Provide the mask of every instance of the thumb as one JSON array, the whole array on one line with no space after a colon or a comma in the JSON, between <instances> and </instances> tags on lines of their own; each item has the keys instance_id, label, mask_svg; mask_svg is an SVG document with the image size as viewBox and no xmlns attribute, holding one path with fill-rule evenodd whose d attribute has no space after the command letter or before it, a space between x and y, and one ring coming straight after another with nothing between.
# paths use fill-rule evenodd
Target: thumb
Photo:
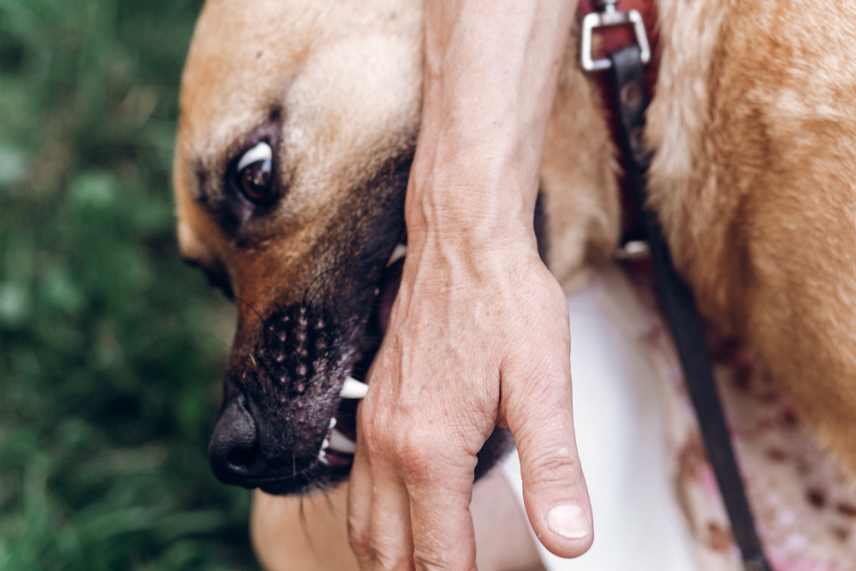
<instances>
[{"instance_id":1,"label":"thumb","mask_svg":"<svg viewBox=\"0 0 856 571\"><path fill-rule=\"evenodd\" d=\"M547 549L560 557L576 557L586 552L592 544L593 532L590 502L579 459L573 430L569 352L565 349L558 359L549 359L541 367L532 367L532 353L545 353L542 347L516 362L527 367L508 363L503 372L501 412L516 441L520 461L524 501L529 520L538 538Z\"/></svg>"}]
</instances>

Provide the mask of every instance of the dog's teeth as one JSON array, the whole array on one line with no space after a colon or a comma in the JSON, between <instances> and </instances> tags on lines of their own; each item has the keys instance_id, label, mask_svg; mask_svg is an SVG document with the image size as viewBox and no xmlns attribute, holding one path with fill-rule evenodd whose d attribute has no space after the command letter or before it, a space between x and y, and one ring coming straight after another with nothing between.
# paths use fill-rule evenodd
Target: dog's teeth
<instances>
[{"instance_id":1,"label":"dog's teeth","mask_svg":"<svg viewBox=\"0 0 856 571\"><path fill-rule=\"evenodd\" d=\"M341 398L350 399L361 399L365 397L368 391L368 385L349 376L345 381L341 390L340 395Z\"/></svg>"},{"instance_id":2,"label":"dog's teeth","mask_svg":"<svg viewBox=\"0 0 856 571\"><path fill-rule=\"evenodd\" d=\"M356 446L353 441L338 430L335 429L331 431L329 447L337 452L350 454L354 454L356 451Z\"/></svg>"},{"instance_id":3,"label":"dog's teeth","mask_svg":"<svg viewBox=\"0 0 856 571\"><path fill-rule=\"evenodd\" d=\"M393 251L391 255L386 264L386 268L396 263L406 255L406 246L403 244L398 244Z\"/></svg>"},{"instance_id":4,"label":"dog's teeth","mask_svg":"<svg viewBox=\"0 0 856 571\"><path fill-rule=\"evenodd\" d=\"M337 422L337 419L334 417L330 419L328 426L328 430L332 430L336 426Z\"/></svg>"},{"instance_id":5,"label":"dog's teeth","mask_svg":"<svg viewBox=\"0 0 856 571\"><path fill-rule=\"evenodd\" d=\"M325 465L329 465L326 455L326 452L323 450L319 452L318 459L321 463Z\"/></svg>"}]
</instances>

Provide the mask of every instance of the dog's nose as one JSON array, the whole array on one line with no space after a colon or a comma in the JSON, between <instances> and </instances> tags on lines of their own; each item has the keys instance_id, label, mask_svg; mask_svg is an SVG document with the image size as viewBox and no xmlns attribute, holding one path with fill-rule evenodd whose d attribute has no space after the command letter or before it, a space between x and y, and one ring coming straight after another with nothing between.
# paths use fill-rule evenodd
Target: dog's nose
<instances>
[{"instance_id":1,"label":"dog's nose","mask_svg":"<svg viewBox=\"0 0 856 571\"><path fill-rule=\"evenodd\" d=\"M261 456L257 429L253 418L244 405L244 397L237 397L227 402L214 429L209 446L209 460L213 471L220 480L226 483L242 485L251 485L248 480L259 474L264 468Z\"/></svg>"}]
</instances>

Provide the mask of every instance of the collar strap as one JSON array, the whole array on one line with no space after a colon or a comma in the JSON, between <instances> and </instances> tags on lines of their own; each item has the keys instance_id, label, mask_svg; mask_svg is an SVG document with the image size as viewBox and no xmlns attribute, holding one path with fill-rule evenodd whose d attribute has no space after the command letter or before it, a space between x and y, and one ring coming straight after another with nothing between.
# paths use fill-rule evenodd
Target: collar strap
<instances>
[{"instance_id":1,"label":"collar strap","mask_svg":"<svg viewBox=\"0 0 856 571\"><path fill-rule=\"evenodd\" d=\"M655 212L647 207L647 175L652 154L645 144L644 135L646 112L651 99L645 59L644 46L641 41L637 18L625 15L621 24L606 27L606 31L616 27L633 27L632 41L606 54L607 64L600 64L601 74L612 86L607 88L612 97L604 101L612 113L616 146L622 163L624 200L636 215L641 239L647 240L655 292L663 315L671 333L684 375L688 393L695 410L706 451L714 472L745 571L770 571L748 499L714 377L713 363L709 355L705 335L705 323L697 309L693 293L674 266L667 243ZM598 4L604 18L608 11L617 12L615 0L601 0ZM597 64L598 59L589 57L587 62ZM619 21L619 17L614 14L610 18Z\"/></svg>"},{"instance_id":2,"label":"collar strap","mask_svg":"<svg viewBox=\"0 0 856 571\"><path fill-rule=\"evenodd\" d=\"M581 32L580 59L583 69L589 72L599 91L612 136L615 148L620 151L621 126L620 120L612 103L619 95L608 71L611 65L610 56L630 46L638 46L644 70L644 80L648 93L653 94L659 65L659 32L656 7L653 0L579 0L578 11ZM621 203L622 231L621 246L634 246L644 239L640 212L635 207L635 202L628 182L626 157L619 153L620 171L617 175ZM624 95L635 98L636 92Z\"/></svg>"}]
</instances>

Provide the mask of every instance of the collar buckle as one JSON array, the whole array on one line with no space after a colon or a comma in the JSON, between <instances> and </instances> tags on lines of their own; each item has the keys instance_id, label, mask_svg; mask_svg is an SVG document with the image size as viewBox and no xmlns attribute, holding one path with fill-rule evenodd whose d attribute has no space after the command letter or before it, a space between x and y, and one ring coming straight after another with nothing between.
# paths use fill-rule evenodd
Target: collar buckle
<instances>
[{"instance_id":1,"label":"collar buckle","mask_svg":"<svg viewBox=\"0 0 856 571\"><path fill-rule=\"evenodd\" d=\"M594 72L608 70L612 65L609 58L594 59L592 51L593 47L593 37L596 30L606 28L621 26L632 26L636 45L640 48L642 64L648 64L651 60L651 49L643 18L639 11L635 10L623 11L617 8L618 0L598 0L600 12L591 12L582 19L581 42L581 66L587 72Z\"/></svg>"}]
</instances>

